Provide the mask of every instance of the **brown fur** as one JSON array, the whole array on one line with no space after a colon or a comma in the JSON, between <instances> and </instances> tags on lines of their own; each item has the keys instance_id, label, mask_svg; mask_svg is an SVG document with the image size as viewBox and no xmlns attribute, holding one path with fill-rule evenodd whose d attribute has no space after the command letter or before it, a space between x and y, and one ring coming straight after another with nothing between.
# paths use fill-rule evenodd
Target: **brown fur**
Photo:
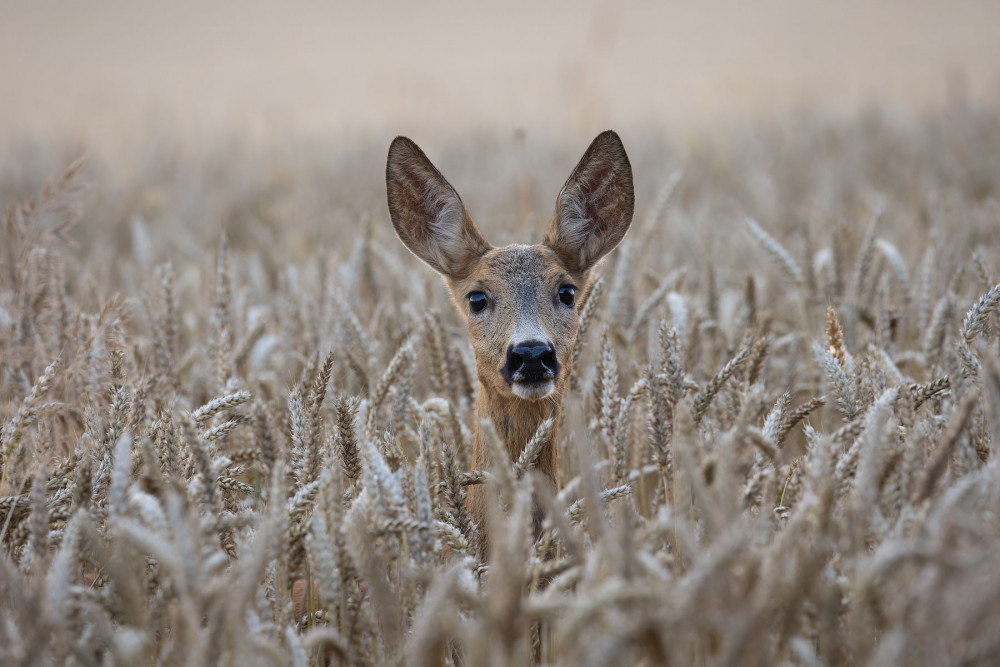
<instances>
[{"instance_id":1,"label":"brown fur","mask_svg":"<svg viewBox=\"0 0 1000 667\"><path fill-rule=\"evenodd\" d=\"M477 421L472 457L475 469L489 469L491 462L477 423L479 419L490 419L513 462L544 420L552 417L556 426L540 453L537 469L556 487L558 476L556 435L579 325L578 314L589 291L593 266L622 240L631 222L634 206L631 167L618 135L609 130L596 137L559 193L550 225L542 244L492 247L481 234L455 190L412 141L398 136L390 148L386 169L388 204L394 227L407 248L443 275L455 306L466 321L475 354L478 380ZM536 332L554 347L559 366L553 392L532 401L516 394L502 371L512 339L522 331ZM485 488L470 486L469 501L471 513L481 528L483 557L488 546L485 522L487 513ZM491 305L481 313L471 313L466 295L475 290L487 294ZM568 284L577 288L577 300L572 307L559 302L559 288Z\"/></svg>"}]
</instances>

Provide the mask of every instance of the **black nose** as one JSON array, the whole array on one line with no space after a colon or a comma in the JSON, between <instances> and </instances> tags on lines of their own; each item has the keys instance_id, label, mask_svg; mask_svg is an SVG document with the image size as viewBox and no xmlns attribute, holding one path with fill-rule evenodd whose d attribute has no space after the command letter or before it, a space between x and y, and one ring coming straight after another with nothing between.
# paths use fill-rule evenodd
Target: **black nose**
<instances>
[{"instance_id":1,"label":"black nose","mask_svg":"<svg viewBox=\"0 0 1000 667\"><path fill-rule=\"evenodd\" d=\"M504 374L509 382L535 382L554 379L558 372L558 363L555 351L551 344L539 341L526 341L515 346L511 345L508 349L506 363L504 369Z\"/></svg>"}]
</instances>

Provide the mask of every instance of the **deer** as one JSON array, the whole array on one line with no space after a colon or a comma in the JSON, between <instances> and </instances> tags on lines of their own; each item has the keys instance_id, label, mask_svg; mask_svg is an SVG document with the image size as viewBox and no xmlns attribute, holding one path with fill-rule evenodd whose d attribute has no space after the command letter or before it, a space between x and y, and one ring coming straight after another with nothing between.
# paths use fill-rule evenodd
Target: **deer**
<instances>
[{"instance_id":1,"label":"deer","mask_svg":"<svg viewBox=\"0 0 1000 667\"><path fill-rule=\"evenodd\" d=\"M572 365L572 353L578 333L580 313L590 293L595 266L621 243L631 224L635 205L631 165L619 135L610 129L596 136L558 193L553 216L541 243L530 245L514 244L498 247L491 245L480 231L456 190L411 139L398 135L389 147L386 170L388 208L395 232L405 247L442 277L451 300L465 322L474 352L478 388L471 458L474 469L489 469L491 460L479 423L489 419L513 464L543 421L552 418L552 428L538 455L536 467L552 490L558 488L557 433ZM480 485L468 486L468 510L480 529L480 553L488 554L489 540L486 528L487 494ZM541 522L535 510L536 533Z\"/></svg>"}]
</instances>

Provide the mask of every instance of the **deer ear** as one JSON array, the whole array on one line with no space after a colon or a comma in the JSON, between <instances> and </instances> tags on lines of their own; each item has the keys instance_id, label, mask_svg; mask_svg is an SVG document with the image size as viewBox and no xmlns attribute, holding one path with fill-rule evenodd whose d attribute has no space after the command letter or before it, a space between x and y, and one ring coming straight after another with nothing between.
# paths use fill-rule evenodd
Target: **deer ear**
<instances>
[{"instance_id":1,"label":"deer ear","mask_svg":"<svg viewBox=\"0 0 1000 667\"><path fill-rule=\"evenodd\" d=\"M407 138L400 136L393 141L389 150L386 169L386 178L388 206L393 225L400 239L408 249L438 272L446 276L456 278L467 274L473 261L490 249L490 245L476 227L457 193L416 144Z\"/></svg>"},{"instance_id":2,"label":"deer ear","mask_svg":"<svg viewBox=\"0 0 1000 667\"><path fill-rule=\"evenodd\" d=\"M557 197L555 213L543 242L554 250L569 270L582 273L590 269L621 242L630 226L634 209L634 195L631 165L619 136L611 130L602 133L595 138L568 179Z\"/></svg>"}]
</instances>

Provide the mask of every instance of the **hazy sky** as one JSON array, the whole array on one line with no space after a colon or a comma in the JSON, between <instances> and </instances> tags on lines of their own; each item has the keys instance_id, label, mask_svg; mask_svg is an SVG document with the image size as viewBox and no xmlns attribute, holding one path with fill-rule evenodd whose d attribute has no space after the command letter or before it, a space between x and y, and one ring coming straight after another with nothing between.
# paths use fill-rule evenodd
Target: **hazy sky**
<instances>
[{"instance_id":1,"label":"hazy sky","mask_svg":"<svg viewBox=\"0 0 1000 667\"><path fill-rule=\"evenodd\" d=\"M0 137L27 131L42 135L69 132L141 132L151 126L322 132L337 132L364 127L459 129L470 126L531 127L559 130L654 122L679 130L702 129L810 105L834 113L850 112L873 101L899 101L917 109L943 102L951 89L994 98L1000 90L1000 3L984 1L898 2L759 0L736 2L495 2L474 6L467 2L252 2L247 0L146 2L37 0L14 2L0 0Z\"/></svg>"}]
</instances>

